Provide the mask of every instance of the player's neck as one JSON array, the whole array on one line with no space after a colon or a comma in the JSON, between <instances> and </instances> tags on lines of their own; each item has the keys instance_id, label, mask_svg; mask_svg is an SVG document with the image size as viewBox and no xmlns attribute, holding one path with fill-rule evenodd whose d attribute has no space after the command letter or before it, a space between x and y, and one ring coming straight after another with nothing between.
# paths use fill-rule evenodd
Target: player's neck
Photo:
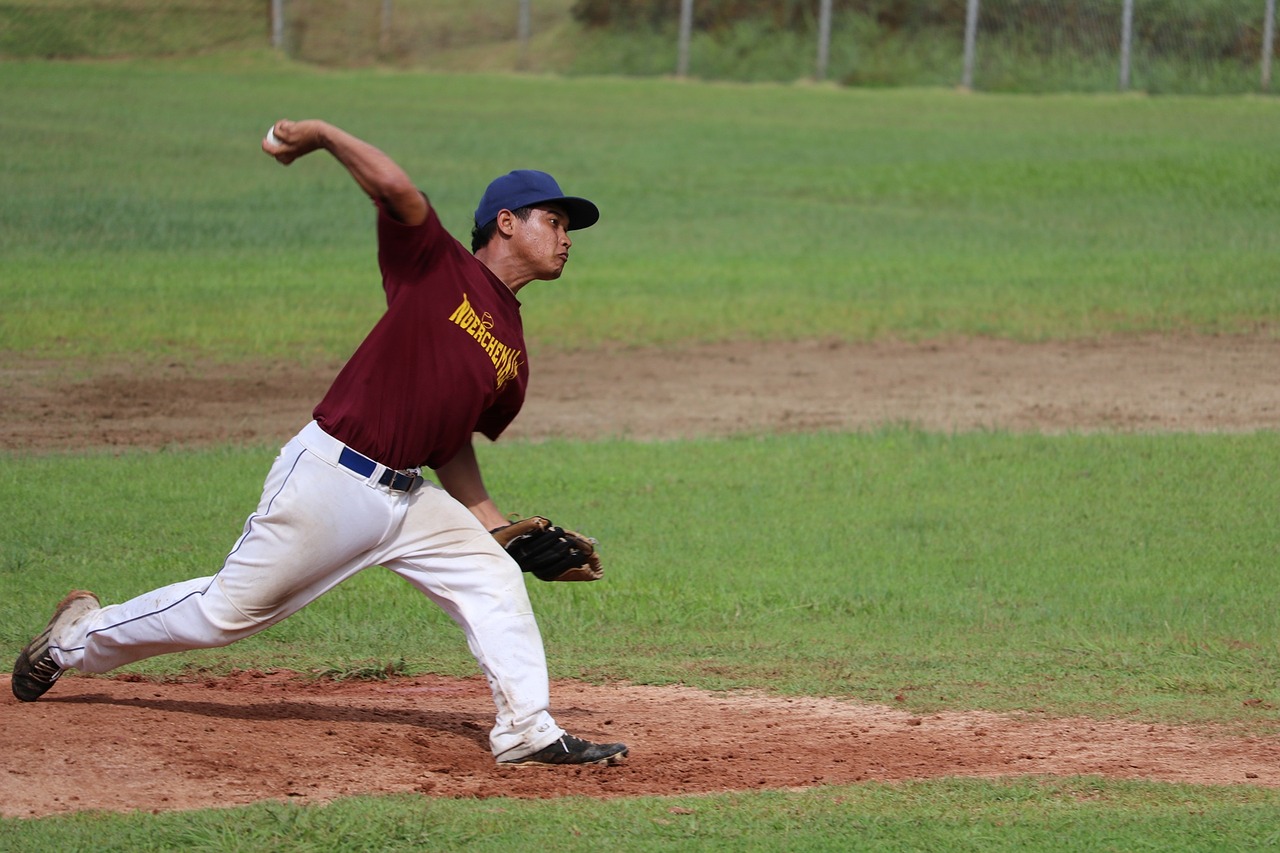
<instances>
[{"instance_id":1,"label":"player's neck","mask_svg":"<svg viewBox=\"0 0 1280 853\"><path fill-rule=\"evenodd\" d=\"M494 249L492 245L480 248L474 255L514 293L518 293L521 288L536 278L527 266L511 253Z\"/></svg>"}]
</instances>

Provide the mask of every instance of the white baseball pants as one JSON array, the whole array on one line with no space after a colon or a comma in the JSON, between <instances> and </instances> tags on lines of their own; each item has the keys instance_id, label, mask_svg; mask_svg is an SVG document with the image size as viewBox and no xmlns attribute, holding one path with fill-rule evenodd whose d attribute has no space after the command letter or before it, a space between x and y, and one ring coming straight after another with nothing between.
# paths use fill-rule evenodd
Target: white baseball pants
<instances>
[{"instance_id":1,"label":"white baseball pants","mask_svg":"<svg viewBox=\"0 0 1280 853\"><path fill-rule=\"evenodd\" d=\"M52 639L52 654L59 665L98 674L155 655L228 645L283 620L362 569L379 564L400 575L435 602L463 629L469 648L489 681L498 713L489 740L496 759L511 760L538 751L565 734L549 714L549 684L544 649L520 569L466 508L435 484L426 481L412 493L394 492L376 484L377 471L368 478L337 464L344 445L312 422L282 449L266 479L261 502L217 575L174 584L89 614Z\"/></svg>"}]
</instances>

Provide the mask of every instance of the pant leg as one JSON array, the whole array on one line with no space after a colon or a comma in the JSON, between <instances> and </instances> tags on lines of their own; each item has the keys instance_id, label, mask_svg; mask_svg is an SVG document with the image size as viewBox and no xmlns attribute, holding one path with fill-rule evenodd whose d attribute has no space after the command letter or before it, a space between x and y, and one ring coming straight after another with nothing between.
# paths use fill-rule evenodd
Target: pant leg
<instances>
[{"instance_id":1,"label":"pant leg","mask_svg":"<svg viewBox=\"0 0 1280 853\"><path fill-rule=\"evenodd\" d=\"M257 511L247 519L243 533L217 575L173 584L93 612L52 639L53 655L60 665L97 673L160 654L223 646L258 632L287 617L369 564L369 554L392 530L409 497L370 487L365 480L311 452L298 437L283 448L269 472Z\"/></svg>"},{"instance_id":2,"label":"pant leg","mask_svg":"<svg viewBox=\"0 0 1280 853\"><path fill-rule=\"evenodd\" d=\"M549 713L549 682L542 642L520 570L469 511L436 485L428 483L412 494L391 493L334 464L337 456L333 443L312 424L285 447L268 476L258 510L247 520L243 535L216 576L176 583L94 612L51 639L52 652L59 665L100 673L159 654L227 645L277 623L361 569L381 564L400 574L439 605L462 628L470 650L489 681L498 711L490 745L497 758L518 758L549 745L563 734Z\"/></svg>"},{"instance_id":3,"label":"pant leg","mask_svg":"<svg viewBox=\"0 0 1280 853\"><path fill-rule=\"evenodd\" d=\"M491 748L497 759L514 759L532 753L556 741L564 733L549 713L549 680L543 644L520 569L469 511L436 485L427 482L417 493L395 543L399 556L378 562L400 575L438 604L463 630L469 648L489 682L498 712L490 735Z\"/></svg>"}]
</instances>

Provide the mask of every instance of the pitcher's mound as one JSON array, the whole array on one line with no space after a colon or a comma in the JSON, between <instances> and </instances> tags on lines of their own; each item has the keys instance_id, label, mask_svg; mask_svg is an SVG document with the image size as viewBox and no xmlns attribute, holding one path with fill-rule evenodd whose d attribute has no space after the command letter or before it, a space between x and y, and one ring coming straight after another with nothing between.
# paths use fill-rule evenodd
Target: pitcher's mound
<instances>
[{"instance_id":1,"label":"pitcher's mound","mask_svg":"<svg viewBox=\"0 0 1280 853\"><path fill-rule=\"evenodd\" d=\"M484 680L428 676L369 682L310 681L288 672L241 672L222 678L179 683L68 675L38 703L19 703L4 684L0 723L10 753L0 774L0 814L30 817L88 809L161 811L229 806L270 799L321 802L352 795L405 792L444 797L521 797L662 795L961 776L1090 775L1190 783L1280 785L1280 737L1232 737L1220 732L1128 723L955 712L918 716L893 708L825 699L772 697L754 693L712 693L679 687L603 686L561 681L552 685L553 712L566 730L591 740L627 742L630 760L618 767L507 768L496 766L486 743L494 709Z\"/></svg>"}]
</instances>

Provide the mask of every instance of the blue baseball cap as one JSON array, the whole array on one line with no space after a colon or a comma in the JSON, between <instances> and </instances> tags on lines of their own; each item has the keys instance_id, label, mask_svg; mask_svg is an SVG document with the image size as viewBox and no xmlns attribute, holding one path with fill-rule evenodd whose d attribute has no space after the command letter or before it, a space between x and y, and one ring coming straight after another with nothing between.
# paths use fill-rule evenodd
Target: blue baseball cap
<instances>
[{"instance_id":1,"label":"blue baseball cap","mask_svg":"<svg viewBox=\"0 0 1280 853\"><path fill-rule=\"evenodd\" d=\"M566 196L552 176L544 172L535 170L515 170L492 181L484 193L475 212L474 220L477 227L483 227L492 222L503 209L514 211L524 207L553 203L563 207L570 220L568 230L583 229L596 223L599 218L599 210L595 204L583 198Z\"/></svg>"}]
</instances>

